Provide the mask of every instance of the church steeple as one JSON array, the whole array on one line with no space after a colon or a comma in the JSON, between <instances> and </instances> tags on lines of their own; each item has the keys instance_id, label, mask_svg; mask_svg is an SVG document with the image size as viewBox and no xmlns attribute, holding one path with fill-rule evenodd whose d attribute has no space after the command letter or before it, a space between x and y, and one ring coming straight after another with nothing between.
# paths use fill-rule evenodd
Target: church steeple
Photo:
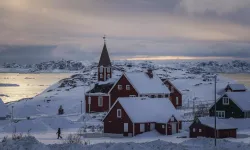
<instances>
[{"instance_id":1,"label":"church steeple","mask_svg":"<svg viewBox=\"0 0 250 150\"><path fill-rule=\"evenodd\" d=\"M112 77L112 67L110 59L107 48L106 43L106 36L103 37L104 41L104 44L100 58L98 66L98 81L105 81L110 78Z\"/></svg>"}]
</instances>

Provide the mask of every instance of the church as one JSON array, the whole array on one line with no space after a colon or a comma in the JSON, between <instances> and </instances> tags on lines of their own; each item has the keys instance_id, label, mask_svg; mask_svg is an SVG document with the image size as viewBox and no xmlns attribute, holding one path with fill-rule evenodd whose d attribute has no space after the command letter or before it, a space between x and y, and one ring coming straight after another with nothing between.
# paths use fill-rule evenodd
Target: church
<instances>
[{"instance_id":1,"label":"church","mask_svg":"<svg viewBox=\"0 0 250 150\"><path fill-rule=\"evenodd\" d=\"M99 62L97 67L98 71L97 76L98 81L90 90L85 93L86 113L101 112L109 112L113 104L114 105L118 98L123 97L138 97L161 98L166 98L171 101L175 108L182 105L182 97L181 93L177 93L179 98L172 96L177 95L173 92L178 92L178 90L172 90L176 87L167 84L155 74L151 68L148 68L146 72L125 72L117 79L112 77L113 69L111 61L109 55L106 42L104 36L104 43L102 51Z\"/></svg>"}]
</instances>

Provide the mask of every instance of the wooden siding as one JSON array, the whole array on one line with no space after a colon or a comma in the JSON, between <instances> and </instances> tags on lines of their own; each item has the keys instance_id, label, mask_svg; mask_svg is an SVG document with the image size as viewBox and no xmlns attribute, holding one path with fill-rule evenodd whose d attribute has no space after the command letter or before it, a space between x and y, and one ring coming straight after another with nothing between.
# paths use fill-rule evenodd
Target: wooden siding
<instances>
[{"instance_id":1,"label":"wooden siding","mask_svg":"<svg viewBox=\"0 0 250 150\"><path fill-rule=\"evenodd\" d=\"M101 106L98 106L98 98L99 96L90 96L86 95L85 98L85 107L86 113L96 112L102 112L109 111L109 96L100 96L102 97L103 97L103 106L99 107ZM88 97L91 97L91 105L88 104ZM90 105L90 109L89 108ZM88 111L90 110L90 112Z\"/></svg>"},{"instance_id":2,"label":"wooden siding","mask_svg":"<svg viewBox=\"0 0 250 150\"><path fill-rule=\"evenodd\" d=\"M134 96L138 97L138 94L134 88L123 74L122 76L119 80L114 86L112 90L111 88L110 94L111 98L111 106L113 105L118 98L119 97L129 97L131 95L136 95ZM122 90L118 90L118 85L122 85ZM126 90L126 85L130 85L130 90Z\"/></svg>"},{"instance_id":3,"label":"wooden siding","mask_svg":"<svg viewBox=\"0 0 250 150\"><path fill-rule=\"evenodd\" d=\"M164 135L166 135L166 124L160 123L156 123L155 128L158 132Z\"/></svg>"},{"instance_id":4,"label":"wooden siding","mask_svg":"<svg viewBox=\"0 0 250 150\"><path fill-rule=\"evenodd\" d=\"M129 117L126 113L118 101L114 106L110 112L103 121L104 123L104 133L121 134L125 135L123 136L128 136L128 133L133 134L133 124ZM122 114L121 118L117 118L117 109L121 109ZM128 132L124 133L124 123L128 123Z\"/></svg>"},{"instance_id":5,"label":"wooden siding","mask_svg":"<svg viewBox=\"0 0 250 150\"><path fill-rule=\"evenodd\" d=\"M168 88L171 93L170 93L169 99L170 99L175 108L178 107L182 106L182 95L170 81L166 80L164 83ZM176 102L176 101L176 97L178 97L178 106ZM171 87L175 88L174 89L174 90L172 93L171 91Z\"/></svg>"},{"instance_id":6,"label":"wooden siding","mask_svg":"<svg viewBox=\"0 0 250 150\"><path fill-rule=\"evenodd\" d=\"M218 102L217 100L216 106L216 110L219 111L225 111L225 118L231 118L229 117L236 118L244 118L244 112L242 112L240 108L230 99L229 100L229 105L223 105L223 97L227 97L225 96L224 96L220 98ZM210 116L214 116L214 106L212 106L209 110L209 114Z\"/></svg>"}]
</instances>

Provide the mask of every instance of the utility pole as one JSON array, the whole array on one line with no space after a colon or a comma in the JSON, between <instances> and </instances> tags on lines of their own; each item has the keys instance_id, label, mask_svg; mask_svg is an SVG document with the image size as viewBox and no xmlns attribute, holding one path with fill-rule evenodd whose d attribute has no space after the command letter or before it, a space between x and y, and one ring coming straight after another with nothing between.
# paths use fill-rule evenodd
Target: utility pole
<instances>
[{"instance_id":1,"label":"utility pole","mask_svg":"<svg viewBox=\"0 0 250 150\"><path fill-rule=\"evenodd\" d=\"M214 110L214 116L215 126L215 130L214 135L215 133L214 137L215 135L215 142L214 140L215 144L216 147L217 143L216 144L217 137L217 133L216 120L216 85L217 81L216 83L217 77L215 74L215 89L214 93L215 91L214 96L214 104L215 102L214 107L215 105Z\"/></svg>"},{"instance_id":2,"label":"utility pole","mask_svg":"<svg viewBox=\"0 0 250 150\"><path fill-rule=\"evenodd\" d=\"M81 115L82 113L82 99L81 101Z\"/></svg>"},{"instance_id":3,"label":"utility pole","mask_svg":"<svg viewBox=\"0 0 250 150\"><path fill-rule=\"evenodd\" d=\"M12 106L12 123L14 119L13 110L14 106Z\"/></svg>"}]
</instances>

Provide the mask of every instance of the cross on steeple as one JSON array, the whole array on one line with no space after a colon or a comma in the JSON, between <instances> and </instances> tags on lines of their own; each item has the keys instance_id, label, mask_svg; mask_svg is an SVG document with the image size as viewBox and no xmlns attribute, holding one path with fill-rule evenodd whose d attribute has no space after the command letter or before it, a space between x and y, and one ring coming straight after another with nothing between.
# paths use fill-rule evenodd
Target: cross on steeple
<instances>
[{"instance_id":1,"label":"cross on steeple","mask_svg":"<svg viewBox=\"0 0 250 150\"><path fill-rule=\"evenodd\" d=\"M104 38L104 43L106 43L106 35L104 35L103 40Z\"/></svg>"}]
</instances>

